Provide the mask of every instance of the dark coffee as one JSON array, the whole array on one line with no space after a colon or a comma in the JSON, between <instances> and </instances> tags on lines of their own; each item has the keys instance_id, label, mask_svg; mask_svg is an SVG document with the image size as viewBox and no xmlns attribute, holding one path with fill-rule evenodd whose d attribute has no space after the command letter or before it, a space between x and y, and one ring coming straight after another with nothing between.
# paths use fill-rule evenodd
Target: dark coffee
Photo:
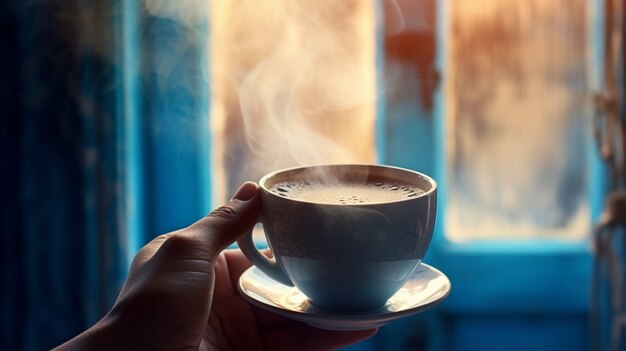
<instances>
[{"instance_id":1,"label":"dark coffee","mask_svg":"<svg viewBox=\"0 0 626 351\"><path fill-rule=\"evenodd\" d=\"M271 186L269 190L279 195L308 202L328 204L343 204L350 205L384 203L393 202L415 197L424 193L425 191L415 186L388 180L381 180L364 183L344 182L330 182L308 181L295 180L280 182Z\"/></svg>"}]
</instances>

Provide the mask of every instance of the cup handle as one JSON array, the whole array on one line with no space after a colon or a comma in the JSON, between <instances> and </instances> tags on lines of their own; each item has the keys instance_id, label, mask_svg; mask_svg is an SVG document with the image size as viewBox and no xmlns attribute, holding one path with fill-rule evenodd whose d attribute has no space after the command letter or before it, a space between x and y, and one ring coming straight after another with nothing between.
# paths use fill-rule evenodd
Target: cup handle
<instances>
[{"instance_id":1,"label":"cup handle","mask_svg":"<svg viewBox=\"0 0 626 351\"><path fill-rule=\"evenodd\" d=\"M246 257L258 268L264 273L273 279L287 286L295 286L283 271L275 259L270 259L258 250L255 245L252 236L252 231L250 231L237 241L239 247Z\"/></svg>"}]
</instances>

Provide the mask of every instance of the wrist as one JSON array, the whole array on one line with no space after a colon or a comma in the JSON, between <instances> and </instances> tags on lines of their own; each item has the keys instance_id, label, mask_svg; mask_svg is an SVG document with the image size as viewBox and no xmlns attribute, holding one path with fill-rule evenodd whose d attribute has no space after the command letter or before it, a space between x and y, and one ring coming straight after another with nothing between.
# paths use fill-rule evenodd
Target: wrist
<instances>
[{"instance_id":1,"label":"wrist","mask_svg":"<svg viewBox=\"0 0 626 351\"><path fill-rule=\"evenodd\" d=\"M129 345L124 345L120 343L124 340L121 335L119 322L113 317L107 315L93 326L72 339L54 349L54 351L77 350L119 350L134 349Z\"/></svg>"}]
</instances>

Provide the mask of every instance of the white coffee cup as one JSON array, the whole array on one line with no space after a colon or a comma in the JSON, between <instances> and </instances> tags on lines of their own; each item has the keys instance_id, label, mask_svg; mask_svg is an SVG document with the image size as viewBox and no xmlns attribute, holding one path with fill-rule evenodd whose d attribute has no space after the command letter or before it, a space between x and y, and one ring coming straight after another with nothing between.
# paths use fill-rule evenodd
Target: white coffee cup
<instances>
[{"instance_id":1,"label":"white coffee cup","mask_svg":"<svg viewBox=\"0 0 626 351\"><path fill-rule=\"evenodd\" d=\"M341 311L357 311L380 307L403 286L423 259L432 238L436 216L437 186L435 181L426 175L402 168L378 165L323 165L288 169L270 173L259 181L262 193L262 213L260 219L274 258L269 259L255 248L251 232L237 242L248 259L264 273L283 284L295 286L308 297L312 304L325 309ZM288 190L284 183L297 190Z\"/></svg>"}]
</instances>

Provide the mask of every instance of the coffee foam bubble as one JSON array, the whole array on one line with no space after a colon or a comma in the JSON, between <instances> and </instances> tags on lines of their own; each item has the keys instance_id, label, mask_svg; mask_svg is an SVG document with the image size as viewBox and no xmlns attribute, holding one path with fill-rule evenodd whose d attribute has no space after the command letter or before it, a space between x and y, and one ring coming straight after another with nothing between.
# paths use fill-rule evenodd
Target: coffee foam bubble
<instances>
[{"instance_id":1,"label":"coffee foam bubble","mask_svg":"<svg viewBox=\"0 0 626 351\"><path fill-rule=\"evenodd\" d=\"M286 197L309 202L330 204L357 205L393 202L416 197L424 193L424 190L412 185L403 184L394 182L382 181L367 183L325 182L317 182L297 180L280 182L272 186L269 190L276 194Z\"/></svg>"}]
</instances>

